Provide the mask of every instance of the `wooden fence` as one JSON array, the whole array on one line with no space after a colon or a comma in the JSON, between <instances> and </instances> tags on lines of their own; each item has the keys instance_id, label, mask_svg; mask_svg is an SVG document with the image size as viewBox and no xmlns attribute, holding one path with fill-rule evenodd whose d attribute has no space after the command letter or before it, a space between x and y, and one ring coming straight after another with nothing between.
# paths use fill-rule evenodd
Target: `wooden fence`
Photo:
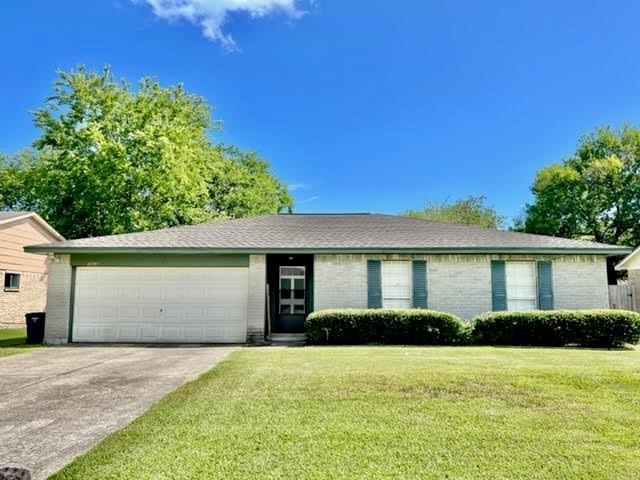
<instances>
[{"instance_id":1,"label":"wooden fence","mask_svg":"<svg viewBox=\"0 0 640 480\"><path fill-rule=\"evenodd\" d=\"M609 285L609 298L610 308L615 309L631 310L636 311L638 310L638 306L633 291L632 285L628 284L622 284L618 285Z\"/></svg>"}]
</instances>

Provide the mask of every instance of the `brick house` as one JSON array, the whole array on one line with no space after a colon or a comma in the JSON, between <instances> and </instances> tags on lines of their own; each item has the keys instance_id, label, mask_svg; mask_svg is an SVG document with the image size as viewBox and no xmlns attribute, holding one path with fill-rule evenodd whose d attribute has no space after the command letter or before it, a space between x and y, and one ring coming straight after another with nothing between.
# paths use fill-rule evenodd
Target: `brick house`
<instances>
[{"instance_id":1,"label":"brick house","mask_svg":"<svg viewBox=\"0 0 640 480\"><path fill-rule=\"evenodd\" d=\"M46 302L47 280L47 257L24 252L23 247L30 244L65 240L64 238L35 213L18 211L0 211L0 277L3 287L0 291L0 328L9 328L15 326L24 326L25 322L24 313L31 312L44 311Z\"/></svg>"},{"instance_id":2,"label":"brick house","mask_svg":"<svg viewBox=\"0 0 640 480\"><path fill-rule=\"evenodd\" d=\"M561 238L495 230L389 215L367 214L279 214L224 221L152 231L65 241L26 247L29 252L51 254L45 340L51 342L157 342L232 343L263 340L268 333L288 335L303 333L305 318L309 312L330 308L427 308L454 313L466 319L491 310L570 309L609 308L606 257L628 253L630 248Z\"/></svg>"}]
</instances>

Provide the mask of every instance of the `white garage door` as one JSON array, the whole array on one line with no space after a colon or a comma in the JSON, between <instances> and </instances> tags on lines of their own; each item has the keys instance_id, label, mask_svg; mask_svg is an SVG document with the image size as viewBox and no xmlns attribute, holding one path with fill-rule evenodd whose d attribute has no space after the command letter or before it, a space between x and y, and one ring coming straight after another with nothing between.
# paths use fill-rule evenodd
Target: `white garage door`
<instances>
[{"instance_id":1,"label":"white garage door","mask_svg":"<svg viewBox=\"0 0 640 480\"><path fill-rule=\"evenodd\" d=\"M75 280L73 342L183 342L192 343L245 342L246 336L248 285L248 269L237 267L226 268L102 267L77 267Z\"/></svg>"}]
</instances>

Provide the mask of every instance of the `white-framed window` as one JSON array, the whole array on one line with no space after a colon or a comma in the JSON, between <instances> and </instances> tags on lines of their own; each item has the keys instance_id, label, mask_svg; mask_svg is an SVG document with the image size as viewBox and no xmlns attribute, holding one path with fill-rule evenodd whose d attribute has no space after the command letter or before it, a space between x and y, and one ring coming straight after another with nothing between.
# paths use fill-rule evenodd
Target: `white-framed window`
<instances>
[{"instance_id":1,"label":"white-framed window","mask_svg":"<svg viewBox=\"0 0 640 480\"><path fill-rule=\"evenodd\" d=\"M20 273L15 273L5 272L4 279L4 291L19 291L20 287Z\"/></svg>"},{"instance_id":2,"label":"white-framed window","mask_svg":"<svg viewBox=\"0 0 640 480\"><path fill-rule=\"evenodd\" d=\"M520 311L533 310L537 309L537 285L536 262L517 261L513 262L507 261L506 264L507 310L512 311Z\"/></svg>"},{"instance_id":3,"label":"white-framed window","mask_svg":"<svg viewBox=\"0 0 640 480\"><path fill-rule=\"evenodd\" d=\"M412 265L411 261L381 261L381 267L382 289L382 304L383 308L412 308Z\"/></svg>"}]
</instances>

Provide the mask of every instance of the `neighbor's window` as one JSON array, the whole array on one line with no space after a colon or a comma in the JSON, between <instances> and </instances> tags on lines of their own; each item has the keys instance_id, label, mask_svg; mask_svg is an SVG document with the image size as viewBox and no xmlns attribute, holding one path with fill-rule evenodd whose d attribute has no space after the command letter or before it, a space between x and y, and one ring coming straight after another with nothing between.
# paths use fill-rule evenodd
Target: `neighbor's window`
<instances>
[{"instance_id":1,"label":"neighbor's window","mask_svg":"<svg viewBox=\"0 0 640 480\"><path fill-rule=\"evenodd\" d=\"M535 262L506 262L507 309L510 311L518 311L533 310L537 308L537 295L536 266Z\"/></svg>"},{"instance_id":2,"label":"neighbor's window","mask_svg":"<svg viewBox=\"0 0 640 480\"><path fill-rule=\"evenodd\" d=\"M4 280L4 290L19 290L20 286L20 274L14 273L5 273Z\"/></svg>"},{"instance_id":3,"label":"neighbor's window","mask_svg":"<svg viewBox=\"0 0 640 480\"><path fill-rule=\"evenodd\" d=\"M383 299L382 304L384 308L412 308L412 265L410 261L382 261L382 295Z\"/></svg>"}]
</instances>

